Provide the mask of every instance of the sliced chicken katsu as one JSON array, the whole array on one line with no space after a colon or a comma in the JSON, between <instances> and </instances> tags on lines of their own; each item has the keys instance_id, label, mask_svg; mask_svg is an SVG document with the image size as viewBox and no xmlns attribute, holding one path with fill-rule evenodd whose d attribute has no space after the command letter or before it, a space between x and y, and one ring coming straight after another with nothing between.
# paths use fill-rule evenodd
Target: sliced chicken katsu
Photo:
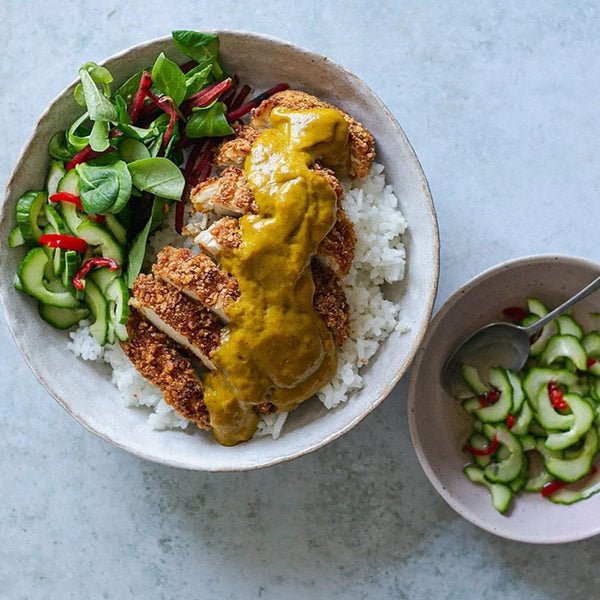
<instances>
[{"instance_id":1,"label":"sliced chicken katsu","mask_svg":"<svg viewBox=\"0 0 600 600\"><path fill-rule=\"evenodd\" d=\"M252 193L248 186L247 178L243 170L233 166L229 166L222 171L219 177L212 177L197 185L191 192L190 199L193 206L200 213L212 212L218 215L238 215L257 212L257 207Z\"/></svg>"},{"instance_id":2,"label":"sliced chicken katsu","mask_svg":"<svg viewBox=\"0 0 600 600\"><path fill-rule=\"evenodd\" d=\"M318 260L313 260L311 264L312 273L315 289L313 299L313 306L333 334L336 345L341 347L350 334L350 308L341 281L329 267Z\"/></svg>"},{"instance_id":3,"label":"sliced chicken katsu","mask_svg":"<svg viewBox=\"0 0 600 600\"><path fill-rule=\"evenodd\" d=\"M211 358L219 343L222 324L219 317L190 298L171 285L159 280L148 274L140 274L136 279L131 290L132 294L129 304L139 312L158 329L172 338L180 345L190 350L201 359L202 363L209 369L215 368Z\"/></svg>"},{"instance_id":4,"label":"sliced chicken katsu","mask_svg":"<svg viewBox=\"0 0 600 600\"><path fill-rule=\"evenodd\" d=\"M213 177L192 190L190 198L192 205L198 212L214 214L218 216L229 215L218 220L194 236L194 242L212 257L218 259L223 251L237 247L241 241L238 222L230 215L256 214L257 206L243 171L235 167L227 167L219 177ZM343 210L338 209L336 223L321 244L318 251L319 258L332 268L337 275L342 277L348 274L354 255L354 249L356 238L353 224L346 216ZM315 164L312 169L323 176L335 192L340 207L343 192L341 184L331 169Z\"/></svg>"},{"instance_id":5,"label":"sliced chicken katsu","mask_svg":"<svg viewBox=\"0 0 600 600\"><path fill-rule=\"evenodd\" d=\"M349 146L351 163L349 169L349 175L361 178L366 176L370 171L375 155L374 138L364 127L364 126L342 110L307 93L296 90L287 90L275 94L262 102L257 108L253 109L250 126L260 131L270 127L270 113L276 107L283 107L293 111L321 108L333 108L339 111L348 126L349 134Z\"/></svg>"},{"instance_id":6,"label":"sliced chicken katsu","mask_svg":"<svg viewBox=\"0 0 600 600\"><path fill-rule=\"evenodd\" d=\"M219 316L223 321L227 322L227 309L239 296L239 291L235 279L223 271L207 256L201 253L195 254L188 248L175 248L168 245L157 255L157 259L152 268L153 275L158 278L172 285L176 288Z\"/></svg>"},{"instance_id":7,"label":"sliced chicken katsu","mask_svg":"<svg viewBox=\"0 0 600 600\"><path fill-rule=\"evenodd\" d=\"M317 258L331 268L336 276L343 277L348 274L354 257L354 250L356 239L353 223L347 217L341 208L337 213L337 219L333 227L321 243L318 249ZM194 238L194 242L200 246L204 251L217 260L224 252L229 253L233 249L239 246L242 238L238 219L231 217L223 217L212 224L206 229L197 234Z\"/></svg>"},{"instance_id":8,"label":"sliced chicken katsu","mask_svg":"<svg viewBox=\"0 0 600 600\"><path fill-rule=\"evenodd\" d=\"M228 322L227 308L240 296L236 281L221 270L204 254L193 254L188 248L175 248L167 246L157 255L157 261L152 268L154 276L165 281L218 315L224 322ZM312 261L313 277L315 277L315 309L332 332L337 343L341 345L348 336L349 328L349 309L341 283L332 270L324 265L318 266L319 261ZM217 287L226 281L227 287L221 287L219 292L210 293L215 281ZM333 311L333 305L338 305L338 312ZM327 282L326 275L336 281ZM318 277L314 276L316 268Z\"/></svg>"},{"instance_id":9,"label":"sliced chicken katsu","mask_svg":"<svg viewBox=\"0 0 600 600\"><path fill-rule=\"evenodd\" d=\"M214 222L206 229L202 231L194 237L194 242L200 246L205 253L217 260L225 253L230 254L232 250L238 247L241 242L241 234L240 225L238 219L230 216L226 216Z\"/></svg>"},{"instance_id":10,"label":"sliced chicken katsu","mask_svg":"<svg viewBox=\"0 0 600 600\"><path fill-rule=\"evenodd\" d=\"M121 343L123 350L140 374L151 383L160 389L166 403L174 407L177 412L194 422L202 429L211 429L209 414L204 401L204 390L191 361L181 350L180 346L170 337L159 330L142 316L140 312L131 308L127 325L129 340Z\"/></svg>"},{"instance_id":11,"label":"sliced chicken katsu","mask_svg":"<svg viewBox=\"0 0 600 600\"><path fill-rule=\"evenodd\" d=\"M234 130L234 135L228 138L220 145L215 153L214 162L215 166L219 167L228 166L234 166L239 168L243 168L246 156L250 153L251 147L258 137L261 132L248 125L236 123L231 126Z\"/></svg>"}]
</instances>

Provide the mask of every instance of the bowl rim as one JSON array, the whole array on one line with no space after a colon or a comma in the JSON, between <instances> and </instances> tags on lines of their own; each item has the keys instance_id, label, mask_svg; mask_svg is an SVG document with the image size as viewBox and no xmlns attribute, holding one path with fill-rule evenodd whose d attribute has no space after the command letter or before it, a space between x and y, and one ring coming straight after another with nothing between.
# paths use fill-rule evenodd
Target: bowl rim
<instances>
[{"instance_id":1,"label":"bowl rim","mask_svg":"<svg viewBox=\"0 0 600 600\"><path fill-rule=\"evenodd\" d=\"M356 426L386 398L411 365L424 336L434 307L439 279L439 258L440 248L438 224L430 188L415 151L395 118L381 100L364 81L341 65L318 53L288 41L262 33L233 29L203 29L207 33L214 33L222 37L249 38L256 42L269 43L320 61L325 61L335 70L349 79L354 87L367 94L377 102L377 108L383 111L395 128L395 133L399 135L415 170L419 173L422 187L422 196L431 220L431 253L434 258L430 275L432 283L425 305L423 321L418 324L420 328L397 371L390 377L382 391L362 411L322 438L301 448L292 448L287 452L280 452L277 456L265 461L248 461L243 464L196 465L175 461L168 457L162 457L138 448L132 448L126 443L111 438L88 422L67 403L50 389L45 377L40 374L28 356L16 330L16 326L8 310L8 288L12 289L12 282L0 281L0 298L6 317L6 324L14 340L30 369L46 390L68 413L87 429L113 445L143 458L166 465L195 470L218 471L243 471L270 466L300 457L327 445ZM39 126L65 97L71 94L77 82L77 78L59 92L35 121L33 128L23 145L6 183L0 217L0 222L9 219L6 208L8 197L16 194L13 189L19 167L26 158L28 150L37 136ZM112 54L97 64L110 65L134 52L159 45L170 45L172 38L170 34L139 42Z\"/></svg>"},{"instance_id":2,"label":"bowl rim","mask_svg":"<svg viewBox=\"0 0 600 600\"><path fill-rule=\"evenodd\" d=\"M451 294L434 316L414 360L408 384L407 415L412 444L419 463L430 483L446 503L459 515L479 528L503 538L519 542L539 544L553 544L575 542L600 534L600 519L595 527L590 527L575 534L563 535L542 534L535 532L528 535L500 530L491 524L484 518L480 518L471 511L468 506L461 502L452 495L434 469L421 443L416 410L419 382L424 359L430 345L434 340L438 328L467 293L473 290L489 279L514 268L522 267L532 263L557 263L562 262L572 265L578 265L590 270L600 272L600 263L588 258L572 255L553 253L540 253L531 255L515 257L488 267L468 280ZM570 507L565 506L566 511Z\"/></svg>"}]
</instances>

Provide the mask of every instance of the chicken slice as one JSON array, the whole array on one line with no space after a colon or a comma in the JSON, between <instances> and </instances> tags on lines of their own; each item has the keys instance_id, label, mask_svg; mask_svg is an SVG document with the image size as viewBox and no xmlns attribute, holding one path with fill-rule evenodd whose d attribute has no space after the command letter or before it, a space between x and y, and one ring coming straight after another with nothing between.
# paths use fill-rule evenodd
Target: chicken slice
<instances>
[{"instance_id":1,"label":"chicken slice","mask_svg":"<svg viewBox=\"0 0 600 600\"><path fill-rule=\"evenodd\" d=\"M321 242L317 252L317 258L323 262L334 271L337 276L341 278L345 276L349 273L355 254L356 237L353 223L342 209L338 209L336 222L333 227Z\"/></svg>"},{"instance_id":2,"label":"chicken slice","mask_svg":"<svg viewBox=\"0 0 600 600\"><path fill-rule=\"evenodd\" d=\"M344 211L340 209L337 213L337 220L333 227L318 247L317 258L330 267L338 277L343 277L348 274L354 257L354 250L356 239L353 223L347 217ZM194 237L194 242L217 261L224 253L228 254L240 245L242 238L238 219L231 217L223 217L201 232Z\"/></svg>"},{"instance_id":3,"label":"chicken slice","mask_svg":"<svg viewBox=\"0 0 600 600\"><path fill-rule=\"evenodd\" d=\"M219 269L217 265L207 256L203 254L194 254L189 248L174 248L167 245L158 255L152 269L153 274L158 278L173 286L219 316L223 321L228 322L227 309L239 296L239 291L237 283L233 277Z\"/></svg>"},{"instance_id":4,"label":"chicken slice","mask_svg":"<svg viewBox=\"0 0 600 600\"><path fill-rule=\"evenodd\" d=\"M123 350L140 374L151 383L161 390L164 400L183 416L195 422L199 428L210 429L210 417L204 401L204 389L194 370L191 360L181 352L175 341L144 319L140 312L132 308L129 314L127 328L129 340L121 343Z\"/></svg>"},{"instance_id":5,"label":"chicken slice","mask_svg":"<svg viewBox=\"0 0 600 600\"><path fill-rule=\"evenodd\" d=\"M232 125L235 132L233 136L227 138L218 148L215 154L214 163L217 167L224 166L234 166L238 168L243 168L245 159L249 153L252 145L259 136L260 132L250 126L238 123Z\"/></svg>"},{"instance_id":6,"label":"chicken slice","mask_svg":"<svg viewBox=\"0 0 600 600\"><path fill-rule=\"evenodd\" d=\"M339 111L346 122L349 132L350 162L349 175L364 178L370 171L375 155L374 139L370 133L364 126L342 110L311 95L297 90L286 90L273 95L262 102L257 108L253 109L250 126L260 131L270 127L270 114L272 109L279 106L292 110L304 110L316 108L333 108Z\"/></svg>"},{"instance_id":7,"label":"chicken slice","mask_svg":"<svg viewBox=\"0 0 600 600\"><path fill-rule=\"evenodd\" d=\"M140 312L149 322L176 342L194 353L208 369L215 369L211 358L219 343L222 324L219 318L214 314L194 301L172 286L154 278L152 275L141 274L135 279L131 292L130 305Z\"/></svg>"},{"instance_id":8,"label":"chicken slice","mask_svg":"<svg viewBox=\"0 0 600 600\"><path fill-rule=\"evenodd\" d=\"M200 246L205 253L217 260L225 253L230 254L232 250L238 247L241 243L241 234L240 225L238 219L230 216L226 216L212 223L207 229L203 230L194 237L194 242Z\"/></svg>"},{"instance_id":9,"label":"chicken slice","mask_svg":"<svg viewBox=\"0 0 600 600\"><path fill-rule=\"evenodd\" d=\"M340 347L349 336L350 330L350 309L341 281L329 267L318 260L313 260L311 266L315 290L313 300L314 307L332 333L336 344Z\"/></svg>"},{"instance_id":10,"label":"chicken slice","mask_svg":"<svg viewBox=\"0 0 600 600\"><path fill-rule=\"evenodd\" d=\"M257 212L257 206L253 195L249 188L247 178L243 170L230 166L223 170L219 177L212 177L199 184L191 191L190 200L193 207L200 213L213 212L218 215L233 215L238 216L244 214Z\"/></svg>"}]
</instances>

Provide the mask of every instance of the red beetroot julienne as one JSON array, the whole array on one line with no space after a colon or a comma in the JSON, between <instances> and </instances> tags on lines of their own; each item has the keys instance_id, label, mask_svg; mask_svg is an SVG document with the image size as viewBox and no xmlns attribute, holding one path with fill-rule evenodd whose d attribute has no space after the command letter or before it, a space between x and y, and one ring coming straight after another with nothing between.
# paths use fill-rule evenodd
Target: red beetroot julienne
<instances>
[{"instance_id":1,"label":"red beetroot julienne","mask_svg":"<svg viewBox=\"0 0 600 600\"><path fill-rule=\"evenodd\" d=\"M286 83L282 83L269 89L237 108L227 113L227 120L230 122L236 121L249 113L254 108L261 104L264 100L277 93L283 91L288 90L290 86Z\"/></svg>"},{"instance_id":2,"label":"red beetroot julienne","mask_svg":"<svg viewBox=\"0 0 600 600\"><path fill-rule=\"evenodd\" d=\"M132 124L136 123L140 115L148 94L151 88L152 82L152 78L150 73L146 71L143 71L138 88L128 108L128 112L131 119Z\"/></svg>"},{"instance_id":3,"label":"red beetroot julienne","mask_svg":"<svg viewBox=\"0 0 600 600\"><path fill-rule=\"evenodd\" d=\"M186 116L189 116L195 107L199 108L207 106L216 100L227 90L232 86L232 78L226 78L224 80L210 84L199 92L194 95L184 102L182 104L180 108L182 113Z\"/></svg>"}]
</instances>

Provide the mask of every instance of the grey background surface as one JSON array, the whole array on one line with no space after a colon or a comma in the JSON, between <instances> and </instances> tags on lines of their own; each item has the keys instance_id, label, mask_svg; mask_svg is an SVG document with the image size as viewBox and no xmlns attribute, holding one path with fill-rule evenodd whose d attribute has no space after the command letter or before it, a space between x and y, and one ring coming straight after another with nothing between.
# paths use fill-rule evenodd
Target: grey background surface
<instances>
[{"instance_id":1,"label":"grey background surface","mask_svg":"<svg viewBox=\"0 0 600 600\"><path fill-rule=\"evenodd\" d=\"M276 599L341 598L353 599L596 598L600 552L597 538L554 547L504 541L465 522L439 498L421 471L410 442L406 416L406 377L380 407L351 433L322 450L293 462L253 473L211 474L180 471L149 463L114 448L83 429L58 406L30 374L0 316L0 595L1 599L250 598ZM600 10L596 2L529 1L485 2L386 1L278 2L115 2L92 3L3 0L0 4L0 182L5 183L22 146L42 110L75 76L82 62L102 59L130 45L180 29L226 28L252 30L286 39L331 57L364 79L393 112L409 137L428 177L439 218L442 249L438 308L457 287L484 269L508 258L551 251L600 260L598 225L600 218Z\"/></svg>"}]
</instances>

